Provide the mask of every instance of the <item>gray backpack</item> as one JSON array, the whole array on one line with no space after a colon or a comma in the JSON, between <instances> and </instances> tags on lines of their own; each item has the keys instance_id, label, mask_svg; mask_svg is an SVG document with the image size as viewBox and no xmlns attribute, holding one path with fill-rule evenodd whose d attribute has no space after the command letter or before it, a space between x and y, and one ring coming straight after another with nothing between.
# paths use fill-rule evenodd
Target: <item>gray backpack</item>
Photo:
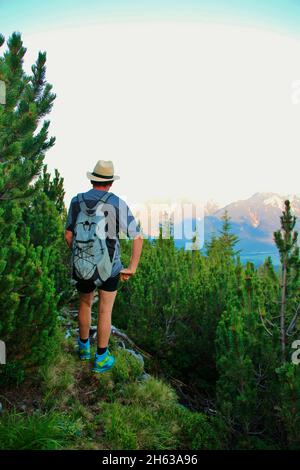
<instances>
[{"instance_id":1,"label":"gray backpack","mask_svg":"<svg viewBox=\"0 0 300 470\"><path fill-rule=\"evenodd\" d=\"M80 211L77 217L72 244L72 260L73 272L75 275L75 279L90 280L94 282L96 286L101 286L102 282L108 279L111 275L114 258L111 261L106 242L107 235L105 215L103 211L103 206L107 201L111 194L105 194L100 201L97 202L94 207L90 208L86 205L82 194L77 195L80 206Z\"/></svg>"}]
</instances>

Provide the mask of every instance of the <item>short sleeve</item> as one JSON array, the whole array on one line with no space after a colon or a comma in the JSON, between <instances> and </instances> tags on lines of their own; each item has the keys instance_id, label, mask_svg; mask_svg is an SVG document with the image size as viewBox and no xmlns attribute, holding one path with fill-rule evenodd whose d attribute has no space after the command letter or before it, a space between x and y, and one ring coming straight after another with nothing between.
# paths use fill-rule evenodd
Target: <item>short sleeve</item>
<instances>
[{"instance_id":1,"label":"short sleeve","mask_svg":"<svg viewBox=\"0 0 300 470\"><path fill-rule=\"evenodd\" d=\"M74 230L77 216L78 210L76 213L76 206L75 208L76 203L75 198L73 198L70 204L68 212L67 219L65 227L65 230L72 231L74 234Z\"/></svg>"},{"instance_id":2,"label":"short sleeve","mask_svg":"<svg viewBox=\"0 0 300 470\"><path fill-rule=\"evenodd\" d=\"M127 204L123 201L120 205L119 212L119 228L120 232L124 233L128 238L133 239L138 235L141 233L140 228L135 219L130 209Z\"/></svg>"}]
</instances>

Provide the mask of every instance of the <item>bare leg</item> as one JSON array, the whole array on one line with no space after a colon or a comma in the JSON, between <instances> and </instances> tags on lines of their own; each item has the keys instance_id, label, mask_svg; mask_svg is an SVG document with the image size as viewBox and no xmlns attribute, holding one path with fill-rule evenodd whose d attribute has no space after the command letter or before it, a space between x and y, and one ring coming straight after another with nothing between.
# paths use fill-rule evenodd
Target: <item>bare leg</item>
<instances>
[{"instance_id":1,"label":"bare leg","mask_svg":"<svg viewBox=\"0 0 300 470\"><path fill-rule=\"evenodd\" d=\"M107 347L111 331L111 316L113 307L117 292L117 290L112 292L108 292L100 289L99 292L98 320L97 339L98 347L101 348Z\"/></svg>"},{"instance_id":2,"label":"bare leg","mask_svg":"<svg viewBox=\"0 0 300 470\"><path fill-rule=\"evenodd\" d=\"M79 328L80 338L83 339L87 339L89 336L89 332L91 324L91 310L94 294L94 292L92 292L87 294L85 293L80 293L80 301L78 317L79 323Z\"/></svg>"}]
</instances>

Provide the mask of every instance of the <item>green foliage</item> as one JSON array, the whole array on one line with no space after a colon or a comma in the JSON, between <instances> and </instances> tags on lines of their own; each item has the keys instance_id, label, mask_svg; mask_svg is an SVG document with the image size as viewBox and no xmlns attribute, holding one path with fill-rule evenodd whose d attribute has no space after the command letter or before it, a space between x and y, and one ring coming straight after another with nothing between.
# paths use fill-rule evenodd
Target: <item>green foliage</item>
<instances>
[{"instance_id":1,"label":"green foliage","mask_svg":"<svg viewBox=\"0 0 300 470\"><path fill-rule=\"evenodd\" d=\"M273 427L271 418L272 414L272 401L274 397L269 383L275 379L274 369L277 358L274 354L274 345L271 337L267 335L258 316L253 311L241 310L233 307L224 313L219 323L216 336L217 358L219 377L217 384L217 401L219 409L237 435L249 436L263 429L267 422L270 431Z\"/></svg>"},{"instance_id":2,"label":"green foliage","mask_svg":"<svg viewBox=\"0 0 300 470\"><path fill-rule=\"evenodd\" d=\"M287 447L291 449L300 449L300 436L299 432L300 426L300 379L299 366L291 363L287 363L276 370L279 378L279 402L276 407L284 429L286 433L286 439Z\"/></svg>"},{"instance_id":3,"label":"green foliage","mask_svg":"<svg viewBox=\"0 0 300 470\"><path fill-rule=\"evenodd\" d=\"M43 163L45 153L54 143L54 138L48 138L49 121L45 121L44 117L50 112L55 96L52 92L52 87L45 80L46 53L39 53L36 63L32 67L32 75L26 75L23 69L23 62L26 51L23 45L20 34L14 32L7 42L7 49L0 58L0 79L6 83L7 98L5 106L0 106L0 291L1 310L0 315L0 338L6 342L7 352L7 364L0 369L0 383L12 380L19 382L36 367L52 359L57 329L57 307L70 296L67 262L67 250L63 240L63 224L65 213L63 206L63 182L57 171L52 179Z\"/></svg>"},{"instance_id":4,"label":"green foliage","mask_svg":"<svg viewBox=\"0 0 300 470\"><path fill-rule=\"evenodd\" d=\"M206 249L208 254L214 253L215 255L219 254L221 258L230 258L238 254L240 252L233 249L238 242L238 237L231 233L231 227L230 218L226 209L221 219L223 220L222 228L220 232L219 236L213 236L211 240L206 244Z\"/></svg>"},{"instance_id":5,"label":"green foliage","mask_svg":"<svg viewBox=\"0 0 300 470\"><path fill-rule=\"evenodd\" d=\"M59 307L65 304L73 295L73 290L70 281L70 253L66 246L63 234L65 224L66 210L63 204L64 193L63 186L63 180L56 169L53 179L47 171L46 164L43 168L43 172L35 184L35 193L31 200L30 204L23 210L23 217L24 223L30 231L30 235L31 243L36 247L40 246L44 249L48 249L50 253L49 274L53 280Z\"/></svg>"},{"instance_id":6,"label":"green foliage","mask_svg":"<svg viewBox=\"0 0 300 470\"><path fill-rule=\"evenodd\" d=\"M114 353L117 358L116 367L109 372L95 377L91 375L89 364L82 364L68 351L70 347L69 341L60 338L59 347L55 363L41 368L39 378L41 385L43 412L18 413L14 410L4 413L0 425L0 448L9 449L155 449L159 450L176 449L211 449L218 448L220 440L225 444L226 438L224 430L216 418L209 418L202 414L191 411L179 404L175 391L164 381L151 377L146 380L141 380L141 364L135 357L123 350L116 349Z\"/></svg>"},{"instance_id":7,"label":"green foliage","mask_svg":"<svg viewBox=\"0 0 300 470\"><path fill-rule=\"evenodd\" d=\"M297 311L299 307L300 298L299 294L300 282L300 268L299 247L297 243L298 239L298 234L295 228L296 222L296 218L292 213L289 200L285 200L285 208L280 218L281 222L281 229L274 233L274 239L280 254L280 258L282 267L281 272L281 287L280 314L280 332L281 340L282 362L286 362L286 350L290 345L291 333L295 326L295 322L297 318Z\"/></svg>"},{"instance_id":8,"label":"green foliage","mask_svg":"<svg viewBox=\"0 0 300 470\"><path fill-rule=\"evenodd\" d=\"M140 361L135 358L135 357L125 350L119 349L114 352L114 354L116 361L114 368L112 370L112 375L113 379L116 384L123 384L136 379L140 376L143 371L143 366Z\"/></svg>"},{"instance_id":9,"label":"green foliage","mask_svg":"<svg viewBox=\"0 0 300 470\"><path fill-rule=\"evenodd\" d=\"M146 449L161 450L186 448L195 449L209 449L218 447L218 433L214 429L208 418L199 413L194 413L179 405L174 390L164 383L151 377L147 381L140 383L132 383L127 386L119 400L109 403L105 402L101 404L100 414L98 415L99 423L104 429L104 442L111 449Z\"/></svg>"},{"instance_id":10,"label":"green foliage","mask_svg":"<svg viewBox=\"0 0 300 470\"><path fill-rule=\"evenodd\" d=\"M295 448L299 447L299 368L286 361L282 367L278 367L282 359L282 337L278 325L278 298L284 284L276 275L270 259L267 259L257 272L249 263L240 273L238 302L232 300L223 313L218 325L216 336L217 362L219 377L217 384L217 404L231 429L234 446L241 448ZM292 215L287 200L286 209L281 219L283 234L277 231L275 237L280 251L284 270L288 274L294 272L285 285L288 294L287 299L283 296L284 305L287 309L284 313L288 312L289 305L298 303L296 290L293 291L293 284L298 282L296 273L299 262L299 250L293 245L297 237L291 233L295 224L295 219Z\"/></svg>"},{"instance_id":11,"label":"green foliage","mask_svg":"<svg viewBox=\"0 0 300 470\"><path fill-rule=\"evenodd\" d=\"M29 186L32 180L42 169L45 152L54 145L55 138L48 138L49 121L42 120L51 110L55 96L52 92L52 86L45 81L45 70L46 54L40 52L36 61L32 68L32 74L28 76L23 69L23 62L26 51L19 33L13 33L7 42L7 49L0 59L0 79L6 83L6 105L0 108L0 144L1 154L0 177L0 200L4 201L19 198L25 198L31 195L34 190Z\"/></svg>"},{"instance_id":12,"label":"green foliage","mask_svg":"<svg viewBox=\"0 0 300 470\"><path fill-rule=\"evenodd\" d=\"M228 440L228 430L222 418L219 417L209 418L205 415L201 413L193 412L182 406L177 408L178 414L178 418L180 425L180 432L178 436L179 445L181 449L202 450L226 449Z\"/></svg>"},{"instance_id":13,"label":"green foliage","mask_svg":"<svg viewBox=\"0 0 300 470\"><path fill-rule=\"evenodd\" d=\"M187 252L175 249L173 239L165 240L161 237L153 243L146 241L142 259L137 275L121 288L115 311L115 320L118 326L124 328L132 339L153 356L152 366L154 371L157 366L168 377L172 376L182 380L201 393L207 393L215 399L217 408L225 420L227 428L231 435L231 446L244 449L285 447L292 438L284 437L291 434L292 420L296 420L293 429L300 429L295 414L290 414L290 424L275 411L284 399L279 397L287 393L276 372L281 361L280 334L278 327L278 301L280 293L280 280L269 258L258 270L251 262L243 266L234 248L237 240L231 235L229 217L225 214L222 232L208 244L205 257L200 251ZM130 243L124 242L123 250L128 258L131 248ZM288 300L295 305L298 297L297 291ZM290 409L290 400L287 395L287 409Z\"/></svg>"},{"instance_id":14,"label":"green foliage","mask_svg":"<svg viewBox=\"0 0 300 470\"><path fill-rule=\"evenodd\" d=\"M55 412L44 414L37 412L31 415L23 413L11 412L3 415L0 422L0 450L55 450L60 449L65 446L70 442L74 442L75 438L81 433L81 426L80 422L72 422L66 415Z\"/></svg>"},{"instance_id":15,"label":"green foliage","mask_svg":"<svg viewBox=\"0 0 300 470\"><path fill-rule=\"evenodd\" d=\"M30 367L45 360L49 354L56 330L56 318L57 298L53 280L49 272L51 264L51 247L35 247L31 244L29 230L22 221L22 212L13 201L6 204L4 213L6 217L10 216L11 224L5 229L0 228L0 238L3 242L2 247L4 265L0 276L1 280L0 299L2 306L1 312L0 335L7 345L8 365L1 368L1 377L9 375L9 371Z\"/></svg>"},{"instance_id":16,"label":"green foliage","mask_svg":"<svg viewBox=\"0 0 300 470\"><path fill-rule=\"evenodd\" d=\"M220 264L219 258L213 255L207 258L198 251L186 252L175 248L173 240L158 239L154 244L144 240L143 254L137 274L126 284L122 285L116 301L114 317L119 327L126 329L129 336L151 354L167 375L172 375L205 386L213 382L216 374L215 367L215 353L214 342L216 325L236 283L234 262L230 260ZM122 247L125 257L130 248L130 244L125 242ZM149 325L151 325L151 334L149 334Z\"/></svg>"},{"instance_id":17,"label":"green foliage","mask_svg":"<svg viewBox=\"0 0 300 470\"><path fill-rule=\"evenodd\" d=\"M281 262L283 265L286 259L288 266L288 268L293 282L299 280L300 274L299 247L297 244L298 237L298 233L294 230L296 223L296 217L292 213L292 212L289 200L285 200L285 208L280 218L281 222L281 229L273 233L275 242L280 254Z\"/></svg>"},{"instance_id":18,"label":"green foliage","mask_svg":"<svg viewBox=\"0 0 300 470\"><path fill-rule=\"evenodd\" d=\"M170 430L170 418L168 421L162 416L157 416L145 407L138 407L134 405L127 405L126 407L121 404L116 402L111 404L103 403L101 410L101 414L100 421L104 428L104 437L106 445L113 449L151 449L156 450L165 449L171 449L175 447L175 439L172 432L172 427Z\"/></svg>"},{"instance_id":19,"label":"green foliage","mask_svg":"<svg viewBox=\"0 0 300 470\"><path fill-rule=\"evenodd\" d=\"M61 347L57 348L57 352L52 363L40 367L39 372L39 376L42 382L41 390L43 394L43 402L46 407L50 409L52 407L59 401L60 407L64 407L67 403L72 402L74 397L75 377L76 364L74 356L67 354L63 349L63 342ZM59 341L59 334L57 339Z\"/></svg>"}]
</instances>

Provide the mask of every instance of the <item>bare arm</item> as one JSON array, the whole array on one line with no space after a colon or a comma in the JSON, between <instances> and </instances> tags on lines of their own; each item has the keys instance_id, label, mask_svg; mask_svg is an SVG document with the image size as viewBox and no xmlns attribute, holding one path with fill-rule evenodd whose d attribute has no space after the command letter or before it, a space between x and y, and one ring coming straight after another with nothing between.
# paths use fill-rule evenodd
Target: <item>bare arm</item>
<instances>
[{"instance_id":1,"label":"bare arm","mask_svg":"<svg viewBox=\"0 0 300 470\"><path fill-rule=\"evenodd\" d=\"M133 241L132 253L130 262L128 268L129 269L131 270L133 274L135 273L138 266L142 250L143 242L143 240L142 235L139 234Z\"/></svg>"},{"instance_id":2,"label":"bare arm","mask_svg":"<svg viewBox=\"0 0 300 470\"><path fill-rule=\"evenodd\" d=\"M143 238L141 234L139 234L133 239L132 253L130 261L128 268L123 269L121 272L121 280L128 280L130 276L134 275L138 266L142 250L143 242Z\"/></svg>"}]
</instances>

